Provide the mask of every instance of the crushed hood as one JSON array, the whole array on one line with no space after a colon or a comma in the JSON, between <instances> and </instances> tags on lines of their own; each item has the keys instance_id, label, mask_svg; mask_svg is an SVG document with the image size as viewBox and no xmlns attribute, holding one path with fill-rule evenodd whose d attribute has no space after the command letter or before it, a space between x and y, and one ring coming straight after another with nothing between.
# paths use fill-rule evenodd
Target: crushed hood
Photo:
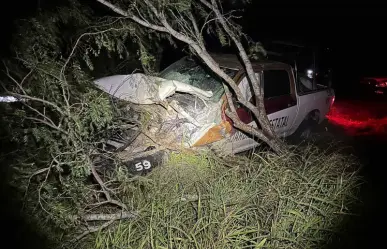
<instances>
[{"instance_id":1,"label":"crushed hood","mask_svg":"<svg viewBox=\"0 0 387 249\"><path fill-rule=\"evenodd\" d=\"M149 76L139 73L135 74L127 75L117 75L101 78L94 81L95 85L102 90L117 98L137 104L154 104L162 102L168 97L177 92L188 93L196 96L205 100L207 100L212 97L213 93L210 91L205 91L193 86L174 80L167 80L159 77Z\"/></svg>"},{"instance_id":2,"label":"crushed hood","mask_svg":"<svg viewBox=\"0 0 387 249\"><path fill-rule=\"evenodd\" d=\"M162 137L169 137L178 143L190 147L204 135L209 129L222 121L221 116L221 102L215 103L209 100L213 94L211 91L206 91L182 82L155 77L139 73L130 75L117 75L101 78L94 81L96 86L105 92L119 99L140 105L144 105L144 108L153 110L158 117L152 126L156 127L151 131L163 141ZM162 111L155 108L150 108L152 104L156 104L166 101L173 112L166 110Z\"/></svg>"}]
</instances>

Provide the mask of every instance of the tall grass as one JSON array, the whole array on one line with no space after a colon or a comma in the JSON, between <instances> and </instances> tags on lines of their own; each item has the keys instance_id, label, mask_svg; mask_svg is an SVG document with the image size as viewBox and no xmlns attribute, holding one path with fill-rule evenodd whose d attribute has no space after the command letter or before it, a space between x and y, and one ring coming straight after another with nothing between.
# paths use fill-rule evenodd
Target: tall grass
<instances>
[{"instance_id":1,"label":"tall grass","mask_svg":"<svg viewBox=\"0 0 387 249\"><path fill-rule=\"evenodd\" d=\"M355 161L351 158L335 153L325 153L317 150L313 147L305 147L303 153L290 153L279 157L269 153L256 153L249 159L242 157L234 157L223 160L209 154L172 154L167 165L154 170L149 176L139 178L128 187L126 202L134 209L139 211L138 218L128 221L123 220L120 224L96 234L93 248L101 249L120 248L193 248L201 249L216 248L319 248L328 242L339 231L341 222L350 214L348 208L355 199L358 180L354 172Z\"/></svg>"}]
</instances>

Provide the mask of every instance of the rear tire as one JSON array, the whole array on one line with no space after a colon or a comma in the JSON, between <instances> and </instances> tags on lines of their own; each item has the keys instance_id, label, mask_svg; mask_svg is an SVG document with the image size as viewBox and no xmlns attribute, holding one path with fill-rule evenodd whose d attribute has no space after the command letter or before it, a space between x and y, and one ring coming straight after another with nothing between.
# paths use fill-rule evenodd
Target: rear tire
<instances>
[{"instance_id":1,"label":"rear tire","mask_svg":"<svg viewBox=\"0 0 387 249\"><path fill-rule=\"evenodd\" d=\"M304 119L296 131L291 137L292 140L296 139L297 140L306 140L310 138L315 127L317 127L319 123L320 115L319 111L313 111Z\"/></svg>"}]
</instances>

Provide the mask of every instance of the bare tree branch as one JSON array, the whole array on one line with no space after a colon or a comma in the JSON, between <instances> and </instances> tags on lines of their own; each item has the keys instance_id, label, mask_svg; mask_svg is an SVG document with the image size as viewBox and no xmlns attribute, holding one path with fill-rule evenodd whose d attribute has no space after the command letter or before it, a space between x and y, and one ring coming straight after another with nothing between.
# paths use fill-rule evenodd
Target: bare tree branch
<instances>
[{"instance_id":1,"label":"bare tree branch","mask_svg":"<svg viewBox=\"0 0 387 249\"><path fill-rule=\"evenodd\" d=\"M61 70L60 74L63 79L64 79L64 73L68 64L73 56L78 45L81 39L86 36L96 35L105 33L111 31L120 31L123 29L112 28L108 28L108 29L100 31L83 33L83 34L79 36L70 53L70 54L64 64Z\"/></svg>"},{"instance_id":2,"label":"bare tree branch","mask_svg":"<svg viewBox=\"0 0 387 249\"><path fill-rule=\"evenodd\" d=\"M115 205L120 207L124 209L124 210L128 210L127 206L123 203L113 199L112 198L110 194L103 181L96 170L93 164L90 165L90 166L92 174L95 179L101 188L108 202Z\"/></svg>"},{"instance_id":3,"label":"bare tree branch","mask_svg":"<svg viewBox=\"0 0 387 249\"><path fill-rule=\"evenodd\" d=\"M188 15L189 19L190 19L194 29L194 33L196 37L199 44L203 47L204 47L204 43L203 38L198 26L197 22L195 18L191 12L189 12Z\"/></svg>"},{"instance_id":4,"label":"bare tree branch","mask_svg":"<svg viewBox=\"0 0 387 249\"><path fill-rule=\"evenodd\" d=\"M226 110L226 112L227 116L231 118L233 122L235 127L249 133L249 134L253 135L262 140L265 142L268 142L268 138L266 137L260 132L252 126L244 123L240 120L236 113L229 111L231 110Z\"/></svg>"},{"instance_id":5,"label":"bare tree branch","mask_svg":"<svg viewBox=\"0 0 387 249\"><path fill-rule=\"evenodd\" d=\"M109 214L104 213L92 214L87 214L82 216L82 219L86 221L106 221L124 219L132 219L138 216L138 214L137 213L129 212L119 212L121 213Z\"/></svg>"},{"instance_id":6,"label":"bare tree branch","mask_svg":"<svg viewBox=\"0 0 387 249\"><path fill-rule=\"evenodd\" d=\"M245 50L241 42L238 38L234 31L232 30L219 10L218 4L217 4L216 0L211 0L211 4L205 0L200 0L203 4L209 8L214 12L222 26L229 36L233 41L237 48L240 56L245 66L248 77L250 79L251 83L256 99L256 103L258 106L258 112L256 112L256 109L252 110L255 116L257 117L258 121L265 130L265 131L270 132L270 136L273 138L277 138L271 127L267 117L266 111L264 105L264 93L255 73L251 63Z\"/></svg>"},{"instance_id":7,"label":"bare tree branch","mask_svg":"<svg viewBox=\"0 0 387 249\"><path fill-rule=\"evenodd\" d=\"M236 113L236 109L232 98L232 94L229 90L229 89L225 84L224 86L225 92L228 102L229 106L231 110L231 112Z\"/></svg>"},{"instance_id":8,"label":"bare tree branch","mask_svg":"<svg viewBox=\"0 0 387 249\"><path fill-rule=\"evenodd\" d=\"M20 81L20 86L22 86L26 79L31 75L34 70L35 69L31 69L23 78L21 82Z\"/></svg>"},{"instance_id":9,"label":"bare tree branch","mask_svg":"<svg viewBox=\"0 0 387 249\"><path fill-rule=\"evenodd\" d=\"M103 0L95 0L97 1L109 8L118 14L129 18L141 25L145 27L147 27L157 31L164 32L168 32L164 27L153 24L150 23L139 18L132 13L129 13L123 10L117 6L110 3L110 2Z\"/></svg>"},{"instance_id":10,"label":"bare tree branch","mask_svg":"<svg viewBox=\"0 0 387 249\"><path fill-rule=\"evenodd\" d=\"M107 1L103 0L95 0L106 6L118 14L123 16L127 16L127 12L123 10L117 6L114 5Z\"/></svg>"},{"instance_id":11,"label":"bare tree branch","mask_svg":"<svg viewBox=\"0 0 387 249\"><path fill-rule=\"evenodd\" d=\"M51 168L52 166L51 164L49 167L38 170L29 176L26 188L23 199L24 200L23 203L23 208L21 209L24 209L24 207L26 200L27 195L29 191L29 187L31 183L32 178L38 175L46 172L50 170L50 166Z\"/></svg>"},{"instance_id":12,"label":"bare tree branch","mask_svg":"<svg viewBox=\"0 0 387 249\"><path fill-rule=\"evenodd\" d=\"M203 35L204 28L208 25L213 21L217 20L217 18L213 18L208 20L209 16L210 18L211 13L210 12L206 18L205 22L202 27L200 31L200 34Z\"/></svg>"},{"instance_id":13,"label":"bare tree branch","mask_svg":"<svg viewBox=\"0 0 387 249\"><path fill-rule=\"evenodd\" d=\"M132 219L138 217L137 213L129 212L120 212L122 213L110 214L101 213L97 214L87 214L83 216L82 217L83 220L91 222L102 221L106 221L106 222L99 226L87 226L87 230L85 231L74 239L73 242L76 242L80 240L86 236L92 233L102 230L106 228L115 222L115 221L123 219Z\"/></svg>"},{"instance_id":14,"label":"bare tree branch","mask_svg":"<svg viewBox=\"0 0 387 249\"><path fill-rule=\"evenodd\" d=\"M90 234L104 229L105 228L106 228L115 222L117 220L112 220L108 221L99 226L88 227L88 229L84 232L78 236L72 241L75 242L76 242L80 240L86 236Z\"/></svg>"},{"instance_id":15,"label":"bare tree branch","mask_svg":"<svg viewBox=\"0 0 387 249\"><path fill-rule=\"evenodd\" d=\"M42 99L40 98L34 97L27 95L14 93L7 90L7 94L11 94L9 95L16 97L20 99L25 99L33 101L42 102L40 103L45 104L52 107L61 114L65 116L66 116L64 112L60 107L53 103Z\"/></svg>"},{"instance_id":16,"label":"bare tree branch","mask_svg":"<svg viewBox=\"0 0 387 249\"><path fill-rule=\"evenodd\" d=\"M62 133L66 135L68 135L70 134L66 131L53 124L51 124L51 123L44 120L38 119L39 118L30 117L26 117L26 119L38 122L39 123L43 124L49 127Z\"/></svg>"}]
</instances>

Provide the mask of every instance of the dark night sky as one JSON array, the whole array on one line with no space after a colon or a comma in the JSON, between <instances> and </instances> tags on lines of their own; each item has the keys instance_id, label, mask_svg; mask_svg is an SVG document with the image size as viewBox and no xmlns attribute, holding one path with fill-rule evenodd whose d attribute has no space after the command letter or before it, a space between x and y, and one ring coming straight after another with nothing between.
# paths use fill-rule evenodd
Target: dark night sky
<instances>
[{"instance_id":1,"label":"dark night sky","mask_svg":"<svg viewBox=\"0 0 387 249\"><path fill-rule=\"evenodd\" d=\"M277 39L304 42L313 42L323 46L329 46L333 54L333 67L337 76L342 80L347 77L352 78L349 82L360 76L369 75L387 75L386 61L387 57L387 48L385 39L386 28L387 8L381 5L347 4L329 4L327 0L322 4L311 4L299 3L295 0L288 4L284 1L270 0L252 0L252 4L243 14L244 29L256 40ZM3 34L12 33L11 23L13 18L22 18L36 10L38 6L44 6L48 1L51 5L56 1L38 0L12 0L13 5L6 8L1 8L1 26ZM8 35L3 35L2 39L4 44ZM11 12L13 17L8 16Z\"/></svg>"},{"instance_id":2,"label":"dark night sky","mask_svg":"<svg viewBox=\"0 0 387 249\"><path fill-rule=\"evenodd\" d=\"M311 4L307 5L303 4L263 4L264 1L254 1L253 6L246 11L245 16L247 20L246 30L257 40L267 38L284 39L298 41L310 41L321 45L331 47L334 58L332 62L336 72L342 75L351 74L358 76L367 75L387 75L386 59L387 57L387 48L385 39L386 27L385 29L387 8L380 5L374 5L316 4Z\"/></svg>"}]
</instances>

